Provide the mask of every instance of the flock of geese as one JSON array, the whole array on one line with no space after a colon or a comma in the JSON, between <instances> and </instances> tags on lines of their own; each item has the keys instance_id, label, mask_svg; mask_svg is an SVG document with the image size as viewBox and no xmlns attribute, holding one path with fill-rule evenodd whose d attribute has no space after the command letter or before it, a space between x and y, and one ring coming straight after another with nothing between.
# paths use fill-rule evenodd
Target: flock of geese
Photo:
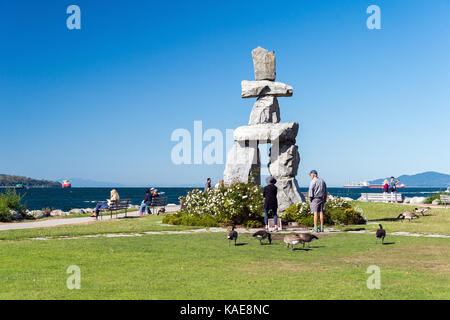
<instances>
[{"instance_id":1,"label":"flock of geese","mask_svg":"<svg viewBox=\"0 0 450 320\"><path fill-rule=\"evenodd\" d=\"M309 243L314 240L318 240L319 238L313 234L309 233L299 233L297 234L289 234L284 237L284 242L287 246L287 248L291 247L292 250L295 250L295 245L301 243L305 249L305 243L309 249ZM430 206L425 208L414 208L415 213L407 211L400 214L396 219L402 219L402 221L406 219L410 221L419 218L419 214L425 217L425 212L431 210ZM264 230L261 230L254 233L253 237L259 240L261 245L263 244L263 240L267 240L271 245L272 241L272 237L270 233ZM386 231L380 223L379 228L376 232L376 245L380 239L383 245L386 235ZM235 247L238 237L238 233L235 229L235 226L232 226L232 230L228 232L227 238L229 242L229 246L232 241L234 241Z\"/></svg>"},{"instance_id":2,"label":"flock of geese","mask_svg":"<svg viewBox=\"0 0 450 320\"><path fill-rule=\"evenodd\" d=\"M401 213L397 218L397 219L408 220L411 222L411 220L420 218L418 214L422 214L420 215L424 216L426 215L424 213L432 209L429 207L425 207L427 208L416 208L414 209L415 213L408 211Z\"/></svg>"},{"instance_id":3,"label":"flock of geese","mask_svg":"<svg viewBox=\"0 0 450 320\"><path fill-rule=\"evenodd\" d=\"M302 243L304 249L306 243L309 249L309 244L312 240L319 239L318 237L310 233L298 233L300 234L288 235L284 236L284 242L286 243L287 247L291 246L292 250L294 250L297 243ZM267 240L270 245L272 242L272 238L271 233L264 230L261 230L254 233L253 237L259 240L261 245L263 244L263 240ZM235 229L234 225L231 230L228 234L227 238L229 242L229 247L232 240L236 246L238 236L238 232Z\"/></svg>"}]
</instances>

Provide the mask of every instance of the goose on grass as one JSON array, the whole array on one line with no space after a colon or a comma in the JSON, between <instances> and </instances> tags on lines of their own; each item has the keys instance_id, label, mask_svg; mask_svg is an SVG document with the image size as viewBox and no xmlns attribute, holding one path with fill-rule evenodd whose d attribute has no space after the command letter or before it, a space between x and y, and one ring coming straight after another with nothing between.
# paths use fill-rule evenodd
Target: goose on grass
<instances>
[{"instance_id":1,"label":"goose on grass","mask_svg":"<svg viewBox=\"0 0 450 320\"><path fill-rule=\"evenodd\" d=\"M238 237L238 233L239 232L235 231L235 226L232 226L232 229L228 232L228 236L227 237L229 241L228 242L228 243L230 247L230 242L233 241L234 241L234 245L236 246L236 242Z\"/></svg>"},{"instance_id":2,"label":"goose on grass","mask_svg":"<svg viewBox=\"0 0 450 320\"><path fill-rule=\"evenodd\" d=\"M268 232L264 230L261 230L254 233L253 236L254 237L258 239L259 239L261 245L263 244L262 241L266 239L268 239L270 245L272 241L271 236L272 235Z\"/></svg>"}]
</instances>

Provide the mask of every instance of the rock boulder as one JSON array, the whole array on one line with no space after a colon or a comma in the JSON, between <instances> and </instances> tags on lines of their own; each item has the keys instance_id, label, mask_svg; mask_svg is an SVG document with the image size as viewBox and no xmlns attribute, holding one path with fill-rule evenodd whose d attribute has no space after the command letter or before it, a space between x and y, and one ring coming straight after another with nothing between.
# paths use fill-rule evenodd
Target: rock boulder
<instances>
[{"instance_id":1,"label":"rock boulder","mask_svg":"<svg viewBox=\"0 0 450 320\"><path fill-rule=\"evenodd\" d=\"M278 82L274 82L265 80L259 81L251 81L243 80L241 83L242 90L241 95L242 98L251 98L263 96L288 97L292 96L293 92L293 88L286 84Z\"/></svg>"},{"instance_id":2,"label":"rock boulder","mask_svg":"<svg viewBox=\"0 0 450 320\"><path fill-rule=\"evenodd\" d=\"M253 62L254 66L255 80L269 80L274 81L276 77L275 59L275 55L274 51L269 52L265 48L258 47L251 51L252 53Z\"/></svg>"},{"instance_id":3,"label":"rock boulder","mask_svg":"<svg viewBox=\"0 0 450 320\"><path fill-rule=\"evenodd\" d=\"M288 123L264 124L253 125L251 126L242 126L237 128L234 132L233 136L235 141L257 141L261 144L268 143L272 143L276 141L280 143L289 141L295 143L299 127L298 123L294 122Z\"/></svg>"},{"instance_id":4,"label":"rock boulder","mask_svg":"<svg viewBox=\"0 0 450 320\"><path fill-rule=\"evenodd\" d=\"M276 97L270 96L265 96L263 97L259 97L255 103L251 112L249 122L249 126L257 124L274 123L280 123L280 111L278 101Z\"/></svg>"},{"instance_id":5,"label":"rock boulder","mask_svg":"<svg viewBox=\"0 0 450 320\"><path fill-rule=\"evenodd\" d=\"M260 184L260 167L261 167L259 150L256 144L251 144L242 141L240 142L236 142L228 153L224 175L224 183L228 185L234 182L252 182L256 184Z\"/></svg>"}]
</instances>

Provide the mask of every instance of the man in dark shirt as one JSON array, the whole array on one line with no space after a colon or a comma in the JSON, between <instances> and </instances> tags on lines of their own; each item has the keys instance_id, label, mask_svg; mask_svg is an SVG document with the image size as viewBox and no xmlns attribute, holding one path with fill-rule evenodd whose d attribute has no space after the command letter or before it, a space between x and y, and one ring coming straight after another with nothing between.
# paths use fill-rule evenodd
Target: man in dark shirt
<instances>
[{"instance_id":1,"label":"man in dark shirt","mask_svg":"<svg viewBox=\"0 0 450 320\"><path fill-rule=\"evenodd\" d=\"M274 218L275 232L279 231L278 230L277 219L277 211L278 207L277 196L277 187L275 186L276 180L274 177L271 176L266 179L267 186L264 187L263 194L265 201L264 200L265 218L265 228L268 232L268 224L269 214L272 213Z\"/></svg>"},{"instance_id":2,"label":"man in dark shirt","mask_svg":"<svg viewBox=\"0 0 450 320\"><path fill-rule=\"evenodd\" d=\"M211 178L208 178L204 188L204 191L208 191L211 187Z\"/></svg>"}]
</instances>

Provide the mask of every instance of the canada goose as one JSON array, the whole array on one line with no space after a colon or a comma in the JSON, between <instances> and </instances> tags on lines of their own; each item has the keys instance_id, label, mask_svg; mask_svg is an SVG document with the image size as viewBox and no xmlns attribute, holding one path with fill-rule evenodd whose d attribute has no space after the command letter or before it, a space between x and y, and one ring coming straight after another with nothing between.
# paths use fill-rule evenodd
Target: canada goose
<instances>
[{"instance_id":1,"label":"canada goose","mask_svg":"<svg viewBox=\"0 0 450 320\"><path fill-rule=\"evenodd\" d=\"M231 231L228 232L228 236L227 237L229 241L229 245L230 247L230 242L234 240L234 243L236 247L236 242L238 237L238 233L239 232L235 231L235 226L232 226L232 227Z\"/></svg>"},{"instance_id":2,"label":"canada goose","mask_svg":"<svg viewBox=\"0 0 450 320\"><path fill-rule=\"evenodd\" d=\"M411 212L407 211L403 213L398 216L397 219L403 219L402 222L405 219L409 219L410 223L412 219L416 219L420 217L419 216Z\"/></svg>"},{"instance_id":3,"label":"canada goose","mask_svg":"<svg viewBox=\"0 0 450 320\"><path fill-rule=\"evenodd\" d=\"M386 231L383 228L381 224L379 224L379 228L380 227L376 232L376 245L379 238L382 240L382 244L384 243L384 239L386 235Z\"/></svg>"},{"instance_id":4,"label":"canada goose","mask_svg":"<svg viewBox=\"0 0 450 320\"><path fill-rule=\"evenodd\" d=\"M286 235L284 238L284 242L286 243L288 249L290 244L292 250L296 249L293 247L300 242L302 241L298 235Z\"/></svg>"},{"instance_id":5,"label":"canada goose","mask_svg":"<svg viewBox=\"0 0 450 320\"><path fill-rule=\"evenodd\" d=\"M315 239L319 239L318 237L310 233L301 233L300 234L296 234L299 238L301 240L299 241L303 243L303 247L305 247L305 243L307 243L307 247L309 248L309 243Z\"/></svg>"},{"instance_id":6,"label":"canada goose","mask_svg":"<svg viewBox=\"0 0 450 320\"><path fill-rule=\"evenodd\" d=\"M420 213L423 217L424 215L424 213L432 209L429 207L425 207L427 208L416 208L413 210L417 213Z\"/></svg>"},{"instance_id":7,"label":"canada goose","mask_svg":"<svg viewBox=\"0 0 450 320\"><path fill-rule=\"evenodd\" d=\"M262 245L262 240L266 239L267 238L269 242L270 245L272 240L271 238L271 234L268 232L264 230L260 230L253 234L253 238L254 237L260 240L260 244Z\"/></svg>"}]
</instances>

